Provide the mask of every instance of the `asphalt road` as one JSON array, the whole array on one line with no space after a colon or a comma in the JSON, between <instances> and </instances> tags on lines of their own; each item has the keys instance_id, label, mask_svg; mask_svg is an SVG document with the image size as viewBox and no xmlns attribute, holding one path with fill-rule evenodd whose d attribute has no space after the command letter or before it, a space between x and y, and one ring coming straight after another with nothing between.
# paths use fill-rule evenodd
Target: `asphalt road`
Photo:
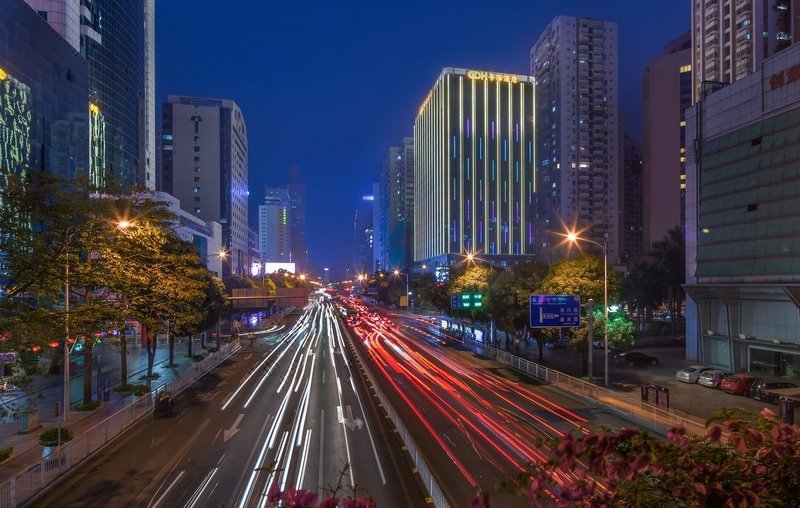
<instances>
[{"instance_id":1,"label":"asphalt road","mask_svg":"<svg viewBox=\"0 0 800 508\"><path fill-rule=\"evenodd\" d=\"M395 316L391 321L363 308L360 322L350 327L362 355L369 358L367 365L408 428L419 448L423 450L429 465L452 506L467 506L478 489L491 490L510 475L522 470L526 465L546 460L541 440L559 436L563 431L583 432L602 426L614 429L632 426L627 422L551 387L533 382L457 346L439 333L438 328L425 321ZM526 500L520 497L498 494L492 500L498 506L526 506Z\"/></svg>"},{"instance_id":2,"label":"asphalt road","mask_svg":"<svg viewBox=\"0 0 800 508\"><path fill-rule=\"evenodd\" d=\"M170 418L146 419L103 452L89 460L35 502L31 506L89 507L94 506L204 507L209 506L244 507L265 506L268 489L274 482L283 489L301 488L321 494L372 496L381 507L425 506L424 496L400 443L368 391L347 353L342 333L330 304L316 303L308 307L294 325L246 347L177 398L177 416Z\"/></svg>"}]
</instances>

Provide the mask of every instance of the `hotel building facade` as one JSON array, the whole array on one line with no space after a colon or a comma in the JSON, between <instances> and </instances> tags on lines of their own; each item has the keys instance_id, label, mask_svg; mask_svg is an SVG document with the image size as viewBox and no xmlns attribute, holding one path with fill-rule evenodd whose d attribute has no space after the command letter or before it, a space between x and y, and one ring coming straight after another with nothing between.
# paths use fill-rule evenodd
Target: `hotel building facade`
<instances>
[{"instance_id":1,"label":"hotel building facade","mask_svg":"<svg viewBox=\"0 0 800 508\"><path fill-rule=\"evenodd\" d=\"M445 267L460 261L470 253L494 264L512 264L533 254L536 230L535 213L534 129L535 99L534 79L529 76L445 67L421 106L414 127L414 261L434 267Z\"/></svg>"}]
</instances>

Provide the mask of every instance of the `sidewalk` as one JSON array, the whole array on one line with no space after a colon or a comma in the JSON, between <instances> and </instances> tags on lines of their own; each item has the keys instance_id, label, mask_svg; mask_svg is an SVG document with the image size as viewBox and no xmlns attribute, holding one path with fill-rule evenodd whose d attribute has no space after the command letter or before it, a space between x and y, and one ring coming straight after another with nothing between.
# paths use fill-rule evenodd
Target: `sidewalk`
<instances>
[{"instance_id":1,"label":"sidewalk","mask_svg":"<svg viewBox=\"0 0 800 508\"><path fill-rule=\"evenodd\" d=\"M660 363L656 366L632 367L615 363L612 351L608 358L609 377L609 388L615 391L638 397L642 384L654 384L665 387L669 390L669 407L673 412L705 421L723 407L737 407L757 413L766 407L777 413L778 406L745 397L730 394L696 384L689 384L677 381L674 376L678 370L698 362L685 360L685 347L654 345L637 345L629 349L643 352L657 358ZM538 344L533 340L529 342L522 340L518 343L506 347L505 332L498 331L499 348L527 360L564 373L574 377L586 379L586 374L583 369L585 355L568 348L543 347L543 359L539 358ZM604 350L595 348L593 352L593 374L594 384L604 385ZM654 340L642 341L643 344L671 344L671 338L667 337L660 341Z\"/></svg>"},{"instance_id":2,"label":"sidewalk","mask_svg":"<svg viewBox=\"0 0 800 508\"><path fill-rule=\"evenodd\" d=\"M3 403L14 403L19 408L24 408L29 403L35 404L38 409L38 420L42 427L25 434L20 433L22 426L20 419L8 418L0 423L0 447L13 446L12 457L0 463L0 479L8 479L36 464L42 457L42 447L38 440L39 435L46 429L63 425L63 416L57 416L57 408L63 399L63 374L36 375L25 389L3 395ZM98 363L102 375L109 378L111 388L108 400L102 402L97 410L86 412L74 411L74 404L83 403L83 368L79 365L80 372L70 376L70 400L73 407L66 425L76 438L121 409L136 398L132 395L119 393L113 390L121 382L119 353L116 346L97 346L93 376L93 399L98 401L97 386ZM163 385L191 367L195 362L186 356L187 346L185 339L181 344L176 340L174 354L174 367L167 367L169 351L168 344L158 344L153 369L154 378L150 381L153 388ZM127 354L128 384L146 384L147 351L144 346L129 344ZM207 352L200 348L200 341L193 343L193 354L205 356Z\"/></svg>"}]
</instances>

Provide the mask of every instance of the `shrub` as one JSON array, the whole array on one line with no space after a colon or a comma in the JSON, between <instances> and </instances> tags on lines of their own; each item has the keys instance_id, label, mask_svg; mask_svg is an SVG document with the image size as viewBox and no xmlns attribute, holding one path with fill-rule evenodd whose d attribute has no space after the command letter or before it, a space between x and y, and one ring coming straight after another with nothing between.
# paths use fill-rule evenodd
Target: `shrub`
<instances>
[{"instance_id":1,"label":"shrub","mask_svg":"<svg viewBox=\"0 0 800 508\"><path fill-rule=\"evenodd\" d=\"M527 493L532 505L553 504L581 507L673 506L678 507L762 506L767 507L787 506L787 500L795 499L800 489L800 478L797 474L800 464L800 427L782 423L772 411L764 408L759 416L740 409L722 409L707 422L707 435L691 438L682 427L676 427L669 431L666 440L653 436L646 430L621 429L615 432L603 431L575 435L565 432L558 438L538 443L550 451L548 462L531 465L531 470L510 478L497 489L501 492ZM472 506L481 507L488 506L488 492L484 492L474 499ZM557 495L547 486L559 484Z\"/></svg>"},{"instance_id":2,"label":"shrub","mask_svg":"<svg viewBox=\"0 0 800 508\"><path fill-rule=\"evenodd\" d=\"M67 428L52 428L43 432L39 437L40 443L44 446L50 447L57 446L59 442L59 430L60 432L60 442L63 444L73 439L73 432Z\"/></svg>"},{"instance_id":3,"label":"shrub","mask_svg":"<svg viewBox=\"0 0 800 508\"><path fill-rule=\"evenodd\" d=\"M138 396L142 396L150 392L150 388L145 384L138 384L130 386L132 387L131 391L134 395Z\"/></svg>"},{"instance_id":4,"label":"shrub","mask_svg":"<svg viewBox=\"0 0 800 508\"><path fill-rule=\"evenodd\" d=\"M137 396L141 396L149 392L150 390L146 384L124 384L117 387L113 388L114 391L122 393L131 393Z\"/></svg>"},{"instance_id":5,"label":"shrub","mask_svg":"<svg viewBox=\"0 0 800 508\"><path fill-rule=\"evenodd\" d=\"M74 408L77 411L92 411L96 409L100 406L101 402L97 400L93 400L88 402L80 404L75 405Z\"/></svg>"},{"instance_id":6,"label":"shrub","mask_svg":"<svg viewBox=\"0 0 800 508\"><path fill-rule=\"evenodd\" d=\"M0 448L0 462L2 462L10 457L13 450L13 447L9 446L8 447Z\"/></svg>"}]
</instances>

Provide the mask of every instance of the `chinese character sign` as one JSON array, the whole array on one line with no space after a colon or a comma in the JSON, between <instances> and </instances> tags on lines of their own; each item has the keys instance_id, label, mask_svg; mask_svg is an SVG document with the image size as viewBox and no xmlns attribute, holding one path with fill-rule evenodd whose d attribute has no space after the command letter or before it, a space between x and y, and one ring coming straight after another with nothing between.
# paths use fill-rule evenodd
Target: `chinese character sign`
<instances>
[{"instance_id":1,"label":"chinese character sign","mask_svg":"<svg viewBox=\"0 0 800 508\"><path fill-rule=\"evenodd\" d=\"M32 118L30 88L3 71L0 74L0 168L12 168L27 165L29 161L30 147L30 131Z\"/></svg>"},{"instance_id":2,"label":"chinese character sign","mask_svg":"<svg viewBox=\"0 0 800 508\"><path fill-rule=\"evenodd\" d=\"M540 328L573 327L580 327L580 297L575 295L530 295L530 326Z\"/></svg>"}]
</instances>

